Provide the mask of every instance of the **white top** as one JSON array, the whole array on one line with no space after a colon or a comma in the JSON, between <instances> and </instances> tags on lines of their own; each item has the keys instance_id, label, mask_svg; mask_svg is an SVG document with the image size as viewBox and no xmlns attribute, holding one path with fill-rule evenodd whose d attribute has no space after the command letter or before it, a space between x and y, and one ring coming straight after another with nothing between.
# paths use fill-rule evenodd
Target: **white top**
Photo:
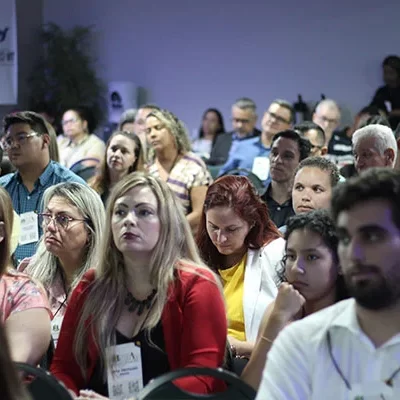
<instances>
[{"instance_id":1,"label":"white top","mask_svg":"<svg viewBox=\"0 0 400 400\"><path fill-rule=\"evenodd\" d=\"M400 367L400 333L377 349L360 328L356 315L354 299L347 299L299 321L294 322L284 329L278 336L268 354L268 358L259 390L256 400L322 400L387 399L400 399L400 371L393 380L393 389L383 383ZM329 353L327 336L330 332L333 357L352 389L350 391L336 369Z\"/></svg>"},{"instance_id":2,"label":"white top","mask_svg":"<svg viewBox=\"0 0 400 400\"><path fill-rule=\"evenodd\" d=\"M274 240L259 250L249 250L245 270L244 283L243 306L246 340L250 342L255 342L263 315L267 307L277 297L277 271L280 267L285 250L285 242L283 238L279 238Z\"/></svg>"}]
</instances>

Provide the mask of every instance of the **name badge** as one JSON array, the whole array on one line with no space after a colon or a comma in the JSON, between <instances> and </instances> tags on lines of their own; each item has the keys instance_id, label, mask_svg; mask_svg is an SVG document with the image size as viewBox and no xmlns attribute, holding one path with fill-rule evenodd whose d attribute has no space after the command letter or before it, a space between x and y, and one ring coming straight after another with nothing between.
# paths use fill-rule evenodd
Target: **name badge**
<instances>
[{"instance_id":1,"label":"name badge","mask_svg":"<svg viewBox=\"0 0 400 400\"><path fill-rule=\"evenodd\" d=\"M57 316L59 317L55 317L51 322L51 333L52 337L55 347L57 346L58 339L60 334L62 322L63 320L63 316Z\"/></svg>"},{"instance_id":2,"label":"name badge","mask_svg":"<svg viewBox=\"0 0 400 400\"><path fill-rule=\"evenodd\" d=\"M126 343L128 344L118 345L112 348L108 348L106 352L108 360L111 360L110 364L107 368L108 386L109 398L112 400L122 400L127 398L134 397L138 394L143 387L143 380L142 367L141 352L140 348L133 343Z\"/></svg>"},{"instance_id":3,"label":"name badge","mask_svg":"<svg viewBox=\"0 0 400 400\"><path fill-rule=\"evenodd\" d=\"M260 180L264 181L268 178L270 170L270 161L268 157L255 157L253 162L252 173L254 173Z\"/></svg>"},{"instance_id":4,"label":"name badge","mask_svg":"<svg viewBox=\"0 0 400 400\"><path fill-rule=\"evenodd\" d=\"M19 245L24 245L32 243L36 243L39 239L38 215L34 212L27 212L20 215L20 222L21 232L19 240Z\"/></svg>"},{"instance_id":5,"label":"name badge","mask_svg":"<svg viewBox=\"0 0 400 400\"><path fill-rule=\"evenodd\" d=\"M380 400L385 399L387 400L394 399L394 393L393 388L387 385L381 381L377 382L370 382L361 384L357 384L353 385L351 392L350 390L350 395L349 399L358 400Z\"/></svg>"}]
</instances>

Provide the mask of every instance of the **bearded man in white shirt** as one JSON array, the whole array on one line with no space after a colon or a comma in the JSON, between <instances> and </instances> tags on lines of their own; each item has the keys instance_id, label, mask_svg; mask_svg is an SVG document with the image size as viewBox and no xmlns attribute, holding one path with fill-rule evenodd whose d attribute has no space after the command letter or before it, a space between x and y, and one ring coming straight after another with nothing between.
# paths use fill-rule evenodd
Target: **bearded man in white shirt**
<instances>
[{"instance_id":1,"label":"bearded man in white shirt","mask_svg":"<svg viewBox=\"0 0 400 400\"><path fill-rule=\"evenodd\" d=\"M332 200L332 214L337 227L339 242L338 252L343 274L349 291L353 297L292 324L283 330L274 343L269 353L258 395L256 400L365 399L400 399L400 173L388 168L374 168L336 187Z\"/></svg>"}]
</instances>

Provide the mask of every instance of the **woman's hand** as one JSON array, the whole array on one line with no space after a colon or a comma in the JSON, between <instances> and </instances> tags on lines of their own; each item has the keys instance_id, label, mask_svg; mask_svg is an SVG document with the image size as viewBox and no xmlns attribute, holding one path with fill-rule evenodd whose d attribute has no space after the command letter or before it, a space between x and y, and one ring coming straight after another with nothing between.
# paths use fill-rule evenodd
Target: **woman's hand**
<instances>
[{"instance_id":1,"label":"woman's hand","mask_svg":"<svg viewBox=\"0 0 400 400\"><path fill-rule=\"evenodd\" d=\"M274 316L278 316L282 318L287 322L294 318L301 309L305 302L305 298L290 284L285 282L280 285L278 290L278 294L275 300L274 307L272 313Z\"/></svg>"},{"instance_id":2,"label":"woman's hand","mask_svg":"<svg viewBox=\"0 0 400 400\"><path fill-rule=\"evenodd\" d=\"M238 357L250 357L251 354L254 346L254 344L246 341L241 341L231 336L228 336L228 338L230 345L234 347L236 351Z\"/></svg>"}]
</instances>

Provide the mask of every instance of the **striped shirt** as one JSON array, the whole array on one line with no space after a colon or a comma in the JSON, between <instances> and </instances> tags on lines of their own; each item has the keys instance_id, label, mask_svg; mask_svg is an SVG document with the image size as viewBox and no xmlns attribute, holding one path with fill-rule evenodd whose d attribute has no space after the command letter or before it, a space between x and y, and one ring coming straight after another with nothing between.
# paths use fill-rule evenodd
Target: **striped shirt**
<instances>
[{"instance_id":1,"label":"striped shirt","mask_svg":"<svg viewBox=\"0 0 400 400\"><path fill-rule=\"evenodd\" d=\"M192 152L187 152L173 167L168 178L167 183L172 190L180 200L184 208L184 211L186 215L192 211L191 204L191 199L190 195L191 189L195 187L208 186L211 184L212 180L211 176L205 164L201 158ZM160 178L159 170L155 162L149 166L149 173L158 178Z\"/></svg>"}]
</instances>

